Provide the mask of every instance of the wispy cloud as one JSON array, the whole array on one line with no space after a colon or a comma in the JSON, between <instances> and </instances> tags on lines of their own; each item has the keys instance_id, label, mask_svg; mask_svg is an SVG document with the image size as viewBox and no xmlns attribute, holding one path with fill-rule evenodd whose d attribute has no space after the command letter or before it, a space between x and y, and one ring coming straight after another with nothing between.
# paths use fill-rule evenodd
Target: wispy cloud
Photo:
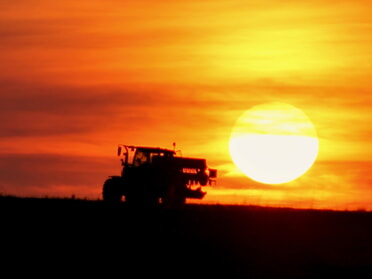
<instances>
[{"instance_id":1,"label":"wispy cloud","mask_svg":"<svg viewBox=\"0 0 372 279\"><path fill-rule=\"evenodd\" d=\"M6 195L30 196L39 197L50 196L69 197L74 194L78 197L97 198L101 198L101 191L104 180L110 175L116 175L120 174L119 163L109 158L101 157L86 157L45 154L9 154L0 156L0 193Z\"/></svg>"}]
</instances>

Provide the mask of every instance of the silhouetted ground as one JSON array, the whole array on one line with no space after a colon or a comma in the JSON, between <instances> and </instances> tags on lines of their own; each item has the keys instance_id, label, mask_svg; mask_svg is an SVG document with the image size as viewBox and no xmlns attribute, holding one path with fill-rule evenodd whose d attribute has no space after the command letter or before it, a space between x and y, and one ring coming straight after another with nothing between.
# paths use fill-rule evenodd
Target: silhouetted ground
<instances>
[{"instance_id":1,"label":"silhouetted ground","mask_svg":"<svg viewBox=\"0 0 372 279\"><path fill-rule=\"evenodd\" d=\"M106 206L103 202L66 199L43 199L0 197L1 222L2 272L10 268L13 275L26 274L30 277L44 275L51 277L62 276L77 277L82 276L86 278L91 276L109 278L246 278L372 278L372 212L347 212L283 209L247 206L187 205L181 209L166 209L161 207L144 209L128 208L125 204L115 207Z\"/></svg>"}]
</instances>

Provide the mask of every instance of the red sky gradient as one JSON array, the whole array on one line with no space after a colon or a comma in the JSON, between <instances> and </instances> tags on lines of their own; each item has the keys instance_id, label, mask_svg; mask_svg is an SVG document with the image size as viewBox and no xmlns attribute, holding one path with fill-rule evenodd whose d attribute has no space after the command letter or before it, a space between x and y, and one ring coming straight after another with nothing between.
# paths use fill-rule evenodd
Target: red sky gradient
<instances>
[{"instance_id":1,"label":"red sky gradient","mask_svg":"<svg viewBox=\"0 0 372 279\"><path fill-rule=\"evenodd\" d=\"M184 155L207 158L209 165L219 169L217 185L207 189L208 193L203 203L230 203L341 209L372 209L371 141L372 131L372 3L368 1L216 1L65 1L19 0L0 4L0 193L24 196L50 196L100 198L102 184L107 176L120 173L120 163L115 151L118 143L136 144L171 148L174 141ZM313 167L302 177L292 182L280 185L259 184L238 173L228 153L228 142L233 125L241 113L255 105L275 101L289 103L305 112L316 126L320 145L319 156Z\"/></svg>"}]
</instances>

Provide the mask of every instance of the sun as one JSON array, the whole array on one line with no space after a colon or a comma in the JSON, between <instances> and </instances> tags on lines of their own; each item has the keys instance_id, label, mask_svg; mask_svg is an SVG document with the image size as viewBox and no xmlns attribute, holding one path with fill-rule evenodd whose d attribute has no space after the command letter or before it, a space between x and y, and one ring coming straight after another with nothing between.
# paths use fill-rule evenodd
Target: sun
<instances>
[{"instance_id":1,"label":"sun","mask_svg":"<svg viewBox=\"0 0 372 279\"><path fill-rule=\"evenodd\" d=\"M279 184L291 181L301 176L312 166L316 159L318 152L318 140L315 128L309 118L299 109L291 105L284 103L264 103L266 104L257 105L246 111L238 118L232 130L229 145L230 154L234 163L245 175L258 182L269 184Z\"/></svg>"}]
</instances>

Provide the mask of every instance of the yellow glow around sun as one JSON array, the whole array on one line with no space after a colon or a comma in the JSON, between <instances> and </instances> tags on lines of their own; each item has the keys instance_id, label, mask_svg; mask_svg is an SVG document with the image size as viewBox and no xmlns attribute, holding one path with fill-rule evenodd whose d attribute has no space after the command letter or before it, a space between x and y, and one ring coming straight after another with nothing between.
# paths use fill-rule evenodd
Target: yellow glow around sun
<instances>
[{"instance_id":1,"label":"yellow glow around sun","mask_svg":"<svg viewBox=\"0 0 372 279\"><path fill-rule=\"evenodd\" d=\"M236 166L245 174L252 179L261 183L274 184L278 184L288 182L297 178L302 175L313 165L318 153L318 140L315 129L309 118L300 110L288 104L280 103L269 103L256 106L242 114L238 119L232 131L229 146L231 157Z\"/></svg>"}]
</instances>

